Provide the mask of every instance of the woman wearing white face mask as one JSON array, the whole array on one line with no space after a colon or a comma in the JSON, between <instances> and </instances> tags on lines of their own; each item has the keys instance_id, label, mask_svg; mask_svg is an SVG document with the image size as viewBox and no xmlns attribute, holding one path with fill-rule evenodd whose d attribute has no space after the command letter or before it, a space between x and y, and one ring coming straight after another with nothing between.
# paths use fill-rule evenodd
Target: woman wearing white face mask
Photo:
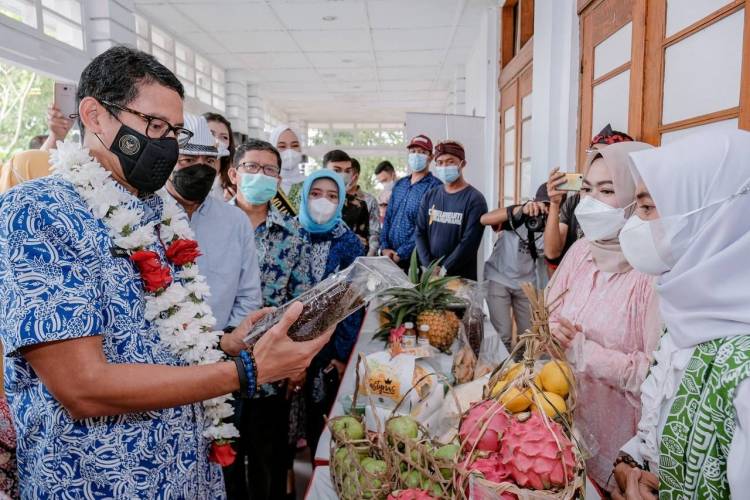
<instances>
[{"instance_id":1,"label":"woman wearing white face mask","mask_svg":"<svg viewBox=\"0 0 750 500\"><path fill-rule=\"evenodd\" d=\"M577 423L593 438L591 447L595 454L587 463L589 476L602 489L613 489L613 484L607 484L612 464L620 447L634 435L640 411L639 388L648 371L652 353L658 341L660 326L651 277L631 268L621 250L618 235L633 210L635 199L635 186L629 170L628 153L649 148L646 143L625 142L604 147L592 153L587 163L581 201L576 211L576 216L586 236L571 247L549 284L547 295L551 311L550 322L553 334L563 348L576 376L580 400L577 409Z\"/></svg>"},{"instance_id":2,"label":"woman wearing white face mask","mask_svg":"<svg viewBox=\"0 0 750 500\"><path fill-rule=\"evenodd\" d=\"M274 129L271 134L270 141L277 149L281 155L282 160L281 173L281 189L295 210L299 209L301 189L305 179L305 175L302 166L303 156L301 152L301 144L299 136L288 124L281 124Z\"/></svg>"},{"instance_id":3,"label":"woman wearing white face mask","mask_svg":"<svg viewBox=\"0 0 750 500\"><path fill-rule=\"evenodd\" d=\"M750 132L734 131L699 133L656 150L632 155L638 186L638 211L621 232L624 253L635 268L657 276L656 287L667 331L655 356L656 362L642 388L643 409L637 435L625 445L614 471L620 490L614 498L747 498L750 487L748 471L750 452L750 269L743 264L750 252Z\"/></svg>"},{"instance_id":4,"label":"woman wearing white face mask","mask_svg":"<svg viewBox=\"0 0 750 500\"><path fill-rule=\"evenodd\" d=\"M349 266L358 257L364 255L364 248L359 239L341 219L346 190L342 177L332 170L324 169L312 173L304 182L302 190L302 201L298 218L303 229L303 233L311 245L312 257L311 271L313 284L320 282L332 274ZM324 416L330 409L336 394L340 380L354 345L364 317L363 311L359 311L339 323L331 340L316 356L309 367L305 390L307 429L307 440L312 450L315 450L324 425Z\"/></svg>"}]
</instances>

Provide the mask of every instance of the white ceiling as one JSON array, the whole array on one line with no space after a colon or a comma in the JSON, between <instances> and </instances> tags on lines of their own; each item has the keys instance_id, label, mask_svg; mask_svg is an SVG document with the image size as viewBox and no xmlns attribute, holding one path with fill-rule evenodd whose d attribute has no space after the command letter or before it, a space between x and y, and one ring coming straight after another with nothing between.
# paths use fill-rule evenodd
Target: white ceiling
<instances>
[{"instance_id":1,"label":"white ceiling","mask_svg":"<svg viewBox=\"0 0 750 500\"><path fill-rule=\"evenodd\" d=\"M484 10L498 1L490 0L135 0L139 11L227 69L241 69L248 81L257 83L262 96L293 119L310 121L395 122L404 121L406 111L440 112L445 111L456 69L465 63L475 42Z\"/></svg>"}]
</instances>

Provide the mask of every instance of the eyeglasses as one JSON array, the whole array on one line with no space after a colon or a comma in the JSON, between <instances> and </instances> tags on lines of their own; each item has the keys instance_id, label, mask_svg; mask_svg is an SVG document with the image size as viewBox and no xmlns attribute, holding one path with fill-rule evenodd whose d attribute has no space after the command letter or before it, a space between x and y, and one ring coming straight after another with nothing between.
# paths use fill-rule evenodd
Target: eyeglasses
<instances>
[{"instance_id":1,"label":"eyeglasses","mask_svg":"<svg viewBox=\"0 0 750 500\"><path fill-rule=\"evenodd\" d=\"M253 162L246 162L238 164L237 168L249 173L258 173L262 170L265 175L276 177L279 175L280 171L279 167L274 165L263 165Z\"/></svg>"},{"instance_id":2,"label":"eyeglasses","mask_svg":"<svg viewBox=\"0 0 750 500\"><path fill-rule=\"evenodd\" d=\"M166 137L170 132L173 133L180 147L185 147L193 136L193 132L183 127L174 126L165 120L160 118L145 114L127 107L112 103L101 99L99 102L106 107L113 108L117 110L127 112L135 115L147 122L146 135L150 138L157 139Z\"/></svg>"}]
</instances>

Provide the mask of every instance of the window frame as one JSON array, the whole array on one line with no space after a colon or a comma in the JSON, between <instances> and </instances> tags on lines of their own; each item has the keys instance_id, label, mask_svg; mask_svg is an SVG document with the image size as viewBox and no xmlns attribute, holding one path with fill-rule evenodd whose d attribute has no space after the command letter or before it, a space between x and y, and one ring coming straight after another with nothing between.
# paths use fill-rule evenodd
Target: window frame
<instances>
[{"instance_id":1,"label":"window frame","mask_svg":"<svg viewBox=\"0 0 750 500\"><path fill-rule=\"evenodd\" d=\"M42 0L20 0L34 9L34 25L13 18L8 15L0 14L0 19L4 22L14 23L14 28L20 29L36 36L40 38L46 42L51 41L64 47L69 49L73 49L85 53L88 49L88 37L87 20L85 16L84 0L75 0L78 4L81 22L77 22L63 14L43 5ZM59 39L45 32L44 13L48 12L52 15L61 19L62 21L72 25L79 29L81 33L81 43L80 47Z\"/></svg>"},{"instance_id":2,"label":"window frame","mask_svg":"<svg viewBox=\"0 0 750 500\"><path fill-rule=\"evenodd\" d=\"M593 105L593 87L629 68L631 72L627 133L636 139L655 145L661 144L663 134L736 118L740 129L750 130L750 3L746 0L734 0L669 36L666 31L668 0L578 0L581 54L580 65L578 159L578 167L582 166L592 133ZM663 124L665 54L668 48L742 10L744 14L739 99L737 106ZM630 20L632 24L631 62L593 80L594 55L593 51L598 42L608 37ZM594 24L598 9L607 15L600 16L612 21L609 26Z\"/></svg>"}]
</instances>

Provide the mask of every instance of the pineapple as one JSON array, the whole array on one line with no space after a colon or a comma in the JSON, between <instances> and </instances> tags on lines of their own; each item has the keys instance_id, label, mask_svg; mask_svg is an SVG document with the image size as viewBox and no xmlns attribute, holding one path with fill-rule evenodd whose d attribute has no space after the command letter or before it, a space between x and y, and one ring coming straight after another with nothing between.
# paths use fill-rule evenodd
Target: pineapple
<instances>
[{"instance_id":1,"label":"pineapple","mask_svg":"<svg viewBox=\"0 0 750 500\"><path fill-rule=\"evenodd\" d=\"M460 307L465 305L463 301L457 299L447 285L454 277L433 278L433 272L439 261L432 263L419 277L419 269L415 252L412 256L409 273L410 279L416 286L412 288L394 288L387 290L383 293L385 301L381 309L391 321L381 329L381 336L386 336L390 328L395 328L408 321L414 322L418 326L426 323L429 327L428 337L431 345L444 351L449 349L456 337L459 327L459 320L455 313L447 309L454 307Z\"/></svg>"},{"instance_id":2,"label":"pineapple","mask_svg":"<svg viewBox=\"0 0 750 500\"><path fill-rule=\"evenodd\" d=\"M459 319L453 311L426 310L421 312L417 317L416 324L419 325L427 324L429 327L428 337L431 345L443 351L447 351L453 343L458 332L459 326Z\"/></svg>"}]
</instances>

